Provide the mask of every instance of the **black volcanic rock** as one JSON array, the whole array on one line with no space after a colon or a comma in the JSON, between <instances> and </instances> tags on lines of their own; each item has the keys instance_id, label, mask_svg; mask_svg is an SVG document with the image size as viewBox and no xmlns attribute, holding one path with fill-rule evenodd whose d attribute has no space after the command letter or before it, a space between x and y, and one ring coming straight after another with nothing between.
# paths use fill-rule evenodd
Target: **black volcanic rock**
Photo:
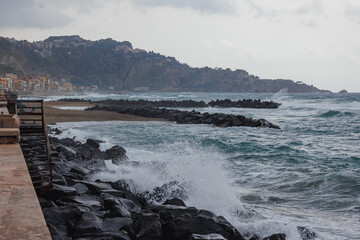
<instances>
[{"instance_id":1,"label":"black volcanic rock","mask_svg":"<svg viewBox=\"0 0 360 240\"><path fill-rule=\"evenodd\" d=\"M103 151L90 146L89 142L84 144L70 139L64 139L50 138L52 151L61 150L61 155L52 159L53 165L58 167L54 174L59 180L62 174L67 181L59 181L60 185L55 185L54 189L44 193L41 203L45 219L49 227L53 239L120 239L135 240L160 239L164 240L189 239L193 238L200 234L206 235L216 234L221 235L229 239L243 239L239 232L228 222L223 218L217 216L210 212L190 207L186 207L183 201L178 198L168 199L163 206L151 204L146 198L133 194L130 190L129 184L122 180L114 182L90 181L88 177L92 177L92 171L88 167L88 161L78 149L93 151L99 156L108 156ZM169 195L164 192L178 185L175 180L158 188L151 193L154 198L156 194L160 194L159 200ZM170 195L182 195L176 189ZM87 180L76 180L81 176ZM64 152L70 151L72 154ZM60 170L61 174L56 172Z\"/></svg>"},{"instance_id":2,"label":"black volcanic rock","mask_svg":"<svg viewBox=\"0 0 360 240\"><path fill-rule=\"evenodd\" d=\"M183 201L179 198L173 197L167 198L163 205L157 205L142 197L131 192L130 187L123 179L113 182L91 181L92 171L88 168L86 159L77 159L74 163L72 155L65 153L53 158L53 164L57 165L57 169L61 170L61 174L55 171L54 175L58 180L62 174L67 180L55 185L54 189L44 193L39 199L52 239L101 239L146 240L158 239L163 240L188 240L192 239L235 240L241 240L245 238L224 218L206 210L200 210L194 207L186 207ZM180 184L174 181L155 189L150 193L145 193L156 199L162 199L167 196L171 195L182 196L181 187L168 194L164 192L175 187ZM76 146L84 145L71 139L62 139L50 138L52 151L57 146L68 146L60 151L70 151L78 157ZM305 240L315 239L316 234L308 228L298 227L299 236ZM264 240L286 240L286 234L279 233L261 239ZM80 172L86 180L76 180ZM250 240L261 240L258 235L254 235ZM98 156L105 156L104 152L99 150ZM68 160L65 156L72 156Z\"/></svg>"},{"instance_id":3,"label":"black volcanic rock","mask_svg":"<svg viewBox=\"0 0 360 240\"><path fill-rule=\"evenodd\" d=\"M93 107L88 109L88 111L95 110L100 110L111 111L119 113L139 116L153 118L159 118L166 119L170 121L174 121L179 124L212 124L216 126L223 127L243 126L256 127L265 127L269 128L280 129L280 127L271 123L264 119L257 119L247 118L243 116L239 115L226 114L218 113L211 114L207 113L202 113L192 110L191 112L187 111L182 111L174 109L156 108L128 108L120 106L115 105L111 105L101 106L97 105Z\"/></svg>"},{"instance_id":4,"label":"black volcanic rock","mask_svg":"<svg viewBox=\"0 0 360 240\"><path fill-rule=\"evenodd\" d=\"M172 199L168 199L162 204L165 205L170 205L181 206L186 207L185 203L180 199L178 198L174 198Z\"/></svg>"},{"instance_id":5,"label":"black volcanic rock","mask_svg":"<svg viewBox=\"0 0 360 240\"><path fill-rule=\"evenodd\" d=\"M282 104L271 101L262 101L259 99L246 99L235 101L228 99L211 101L207 103L203 101L187 100L166 100L152 101L140 99L141 100L124 100L122 99L118 100L106 99L108 100L94 101L87 101L93 104L108 105L113 105L120 106L124 108L158 108L162 107L167 108L196 108L215 107L230 108L228 107L239 108L257 108L272 109L277 108ZM80 99L77 101L77 99L61 99L58 101L74 102L81 102L86 100Z\"/></svg>"},{"instance_id":6,"label":"black volcanic rock","mask_svg":"<svg viewBox=\"0 0 360 240\"><path fill-rule=\"evenodd\" d=\"M190 239L192 234L207 234L216 233L222 235L225 239L232 240L242 240L244 239L238 231L224 218L220 216L219 217L208 211L200 210L190 207L184 207L165 205L161 206L157 205L157 206L151 205L147 209L159 214L162 226L164 239L181 240L186 239Z\"/></svg>"}]
</instances>

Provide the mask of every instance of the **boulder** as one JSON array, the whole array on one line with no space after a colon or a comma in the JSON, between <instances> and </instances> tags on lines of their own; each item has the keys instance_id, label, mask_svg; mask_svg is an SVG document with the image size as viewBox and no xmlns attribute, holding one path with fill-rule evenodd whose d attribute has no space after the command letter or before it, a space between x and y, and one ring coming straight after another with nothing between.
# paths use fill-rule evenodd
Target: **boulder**
<instances>
[{"instance_id":1,"label":"boulder","mask_svg":"<svg viewBox=\"0 0 360 240\"><path fill-rule=\"evenodd\" d=\"M274 234L268 237L263 238L263 240L286 240L286 235L283 233L277 233L279 234Z\"/></svg>"},{"instance_id":2,"label":"boulder","mask_svg":"<svg viewBox=\"0 0 360 240\"><path fill-rule=\"evenodd\" d=\"M51 225L55 235L62 236L68 236L62 239L70 239L70 234L74 231L76 223L81 217L83 213L91 210L91 208L82 206L60 206L62 207L44 208L43 211L44 217L49 227ZM50 231L52 232L50 227Z\"/></svg>"},{"instance_id":3,"label":"boulder","mask_svg":"<svg viewBox=\"0 0 360 240\"><path fill-rule=\"evenodd\" d=\"M192 234L199 234L203 235L210 234L218 234L229 240L242 240L244 239L241 235L227 220L220 216L216 216L212 213L207 211L201 211L195 208L191 207L185 207L166 205L161 206L159 205L150 205L147 209L151 211L159 214L162 226L163 236L164 239L171 239L175 240L186 239L190 239Z\"/></svg>"},{"instance_id":4,"label":"boulder","mask_svg":"<svg viewBox=\"0 0 360 240\"><path fill-rule=\"evenodd\" d=\"M87 169L79 165L76 165L70 169L70 172L75 173L80 175L85 176L91 172Z\"/></svg>"},{"instance_id":5,"label":"boulder","mask_svg":"<svg viewBox=\"0 0 360 240\"><path fill-rule=\"evenodd\" d=\"M88 206L95 210L100 210L101 208L101 204L97 196L81 195L83 196L76 196L66 197L61 199L62 202L71 202L83 205Z\"/></svg>"},{"instance_id":6,"label":"boulder","mask_svg":"<svg viewBox=\"0 0 360 240\"><path fill-rule=\"evenodd\" d=\"M105 153L106 159L111 159L114 164L118 164L122 161L127 158L126 155L126 151L123 147L119 146L116 145L111 148L106 150Z\"/></svg>"},{"instance_id":7,"label":"boulder","mask_svg":"<svg viewBox=\"0 0 360 240\"><path fill-rule=\"evenodd\" d=\"M172 199L168 199L162 204L165 205L170 205L181 206L186 207L185 203L180 199L178 198L174 198Z\"/></svg>"},{"instance_id":8,"label":"boulder","mask_svg":"<svg viewBox=\"0 0 360 240\"><path fill-rule=\"evenodd\" d=\"M48 191L44 197L47 199L51 200L55 200L59 199L63 197L73 196L78 195L78 193L75 188L65 186L54 184L53 188Z\"/></svg>"},{"instance_id":9,"label":"boulder","mask_svg":"<svg viewBox=\"0 0 360 240\"><path fill-rule=\"evenodd\" d=\"M107 183L97 182L79 181L77 182L82 184L86 185L86 186L89 190L91 194L99 196L103 190L110 190L112 189L111 184Z\"/></svg>"},{"instance_id":10,"label":"boulder","mask_svg":"<svg viewBox=\"0 0 360 240\"><path fill-rule=\"evenodd\" d=\"M91 139L87 139L86 144L87 144L96 149L99 149L100 145L100 143L103 143L104 141L97 140Z\"/></svg>"},{"instance_id":11,"label":"boulder","mask_svg":"<svg viewBox=\"0 0 360 240\"><path fill-rule=\"evenodd\" d=\"M103 220L95 215L94 213L90 212L87 212L83 213L80 219L77 223L75 227L75 231L74 234L75 236L87 233L91 233L102 232L102 222Z\"/></svg>"},{"instance_id":12,"label":"boulder","mask_svg":"<svg viewBox=\"0 0 360 240\"><path fill-rule=\"evenodd\" d=\"M136 234L136 239L141 240L158 240L162 239L162 226L160 221L160 217L158 214L154 213L146 213L145 212L141 213L135 214L134 218L134 230Z\"/></svg>"},{"instance_id":13,"label":"boulder","mask_svg":"<svg viewBox=\"0 0 360 240\"><path fill-rule=\"evenodd\" d=\"M303 240L308 240L315 239L317 238L317 234L312 230L308 228L300 226L298 226L297 229L300 235Z\"/></svg>"},{"instance_id":14,"label":"boulder","mask_svg":"<svg viewBox=\"0 0 360 240\"><path fill-rule=\"evenodd\" d=\"M208 234L204 235L198 234L192 234L190 240L226 240L222 235L218 234Z\"/></svg>"}]
</instances>

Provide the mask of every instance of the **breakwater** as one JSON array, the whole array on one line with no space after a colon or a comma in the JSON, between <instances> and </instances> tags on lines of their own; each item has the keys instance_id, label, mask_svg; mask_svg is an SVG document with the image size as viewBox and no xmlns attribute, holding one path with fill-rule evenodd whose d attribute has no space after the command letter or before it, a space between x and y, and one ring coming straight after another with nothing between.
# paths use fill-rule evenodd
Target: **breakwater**
<instances>
[{"instance_id":1,"label":"breakwater","mask_svg":"<svg viewBox=\"0 0 360 240\"><path fill-rule=\"evenodd\" d=\"M209 124L220 127L246 126L251 127L265 127L269 128L280 129L280 127L264 119L257 119L247 118L241 115L226 114L218 113L208 114L210 113L201 113L194 110L192 111L183 111L174 109L158 108L151 108L153 107L145 108L131 108L115 105L108 105L102 106L96 105L96 106L86 109L87 111L96 110L102 110L115 112L119 113L145 117L152 118L161 118L166 119L170 121L174 121L179 124Z\"/></svg>"},{"instance_id":2,"label":"breakwater","mask_svg":"<svg viewBox=\"0 0 360 240\"><path fill-rule=\"evenodd\" d=\"M120 175L117 180L109 181L94 180L93 177L95 173L110 171L107 167L107 162L120 165L132 164L126 154L126 150L119 146L114 146L104 151L100 150L100 140L89 139L84 143L69 138L61 139L52 137L50 139L53 156L54 188L41 198L40 201L47 224L54 239L92 239L97 238L134 240L139 239L170 239L174 240L199 239L226 239L279 240L286 239L286 235L282 233L274 234L268 237L260 237L255 234L251 236L245 236L224 218L206 210L202 210L186 205L181 198L186 196L184 187L177 182L170 182L154 189L150 192L134 192L131 188L131 183ZM299 235L302 239L312 239L316 234L304 227L298 227ZM157 204L160 200L164 204ZM157 199L156 203L152 199ZM55 132L60 133L57 129Z\"/></svg>"},{"instance_id":3,"label":"breakwater","mask_svg":"<svg viewBox=\"0 0 360 240\"><path fill-rule=\"evenodd\" d=\"M207 103L205 101L185 100L165 100L153 101L141 99L137 100L130 100L126 99L114 100L110 99L98 101L94 101L81 99L73 99L65 98L58 101L75 102L89 102L104 105L117 105L129 108L149 107L156 108L162 107L175 108L201 108L210 107L233 108L245 108L268 109L276 109L282 104L271 101L263 101L259 99L252 99L232 100L228 99L220 100L212 100Z\"/></svg>"}]
</instances>

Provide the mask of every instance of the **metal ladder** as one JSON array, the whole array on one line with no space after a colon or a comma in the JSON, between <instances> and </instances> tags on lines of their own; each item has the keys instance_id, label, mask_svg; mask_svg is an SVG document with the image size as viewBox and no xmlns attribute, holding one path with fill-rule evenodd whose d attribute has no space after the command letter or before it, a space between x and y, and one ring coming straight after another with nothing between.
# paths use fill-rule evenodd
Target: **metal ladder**
<instances>
[{"instance_id":1,"label":"metal ladder","mask_svg":"<svg viewBox=\"0 0 360 240\"><path fill-rule=\"evenodd\" d=\"M20 144L34 187L37 190L41 189L45 190L53 187L53 181L51 161L51 155L44 114L44 104L43 100L18 100L17 103L18 114L20 118Z\"/></svg>"}]
</instances>

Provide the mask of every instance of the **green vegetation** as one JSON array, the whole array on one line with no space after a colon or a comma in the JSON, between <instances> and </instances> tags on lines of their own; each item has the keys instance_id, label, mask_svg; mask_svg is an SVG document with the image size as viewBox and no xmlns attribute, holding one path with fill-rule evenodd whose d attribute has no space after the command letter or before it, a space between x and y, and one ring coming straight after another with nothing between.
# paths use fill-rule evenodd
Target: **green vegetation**
<instances>
[{"instance_id":1,"label":"green vegetation","mask_svg":"<svg viewBox=\"0 0 360 240\"><path fill-rule=\"evenodd\" d=\"M44 75L55 80L68 79L75 85L84 86L97 85L101 89L108 89L112 87L116 90L132 90L138 88L147 88L154 91L189 91L212 92L276 92L286 87L289 92L321 92L317 88L304 84L296 83L290 80L261 80L257 76L249 75L245 70L215 69L206 67L202 68L193 68L179 62L174 58L155 53L133 48L130 42L119 42L109 39L94 41L85 40L77 36L61 36L59 37L50 37L44 41L36 42L18 41L6 38L0 38L0 74L11 72L24 75Z\"/></svg>"}]
</instances>

